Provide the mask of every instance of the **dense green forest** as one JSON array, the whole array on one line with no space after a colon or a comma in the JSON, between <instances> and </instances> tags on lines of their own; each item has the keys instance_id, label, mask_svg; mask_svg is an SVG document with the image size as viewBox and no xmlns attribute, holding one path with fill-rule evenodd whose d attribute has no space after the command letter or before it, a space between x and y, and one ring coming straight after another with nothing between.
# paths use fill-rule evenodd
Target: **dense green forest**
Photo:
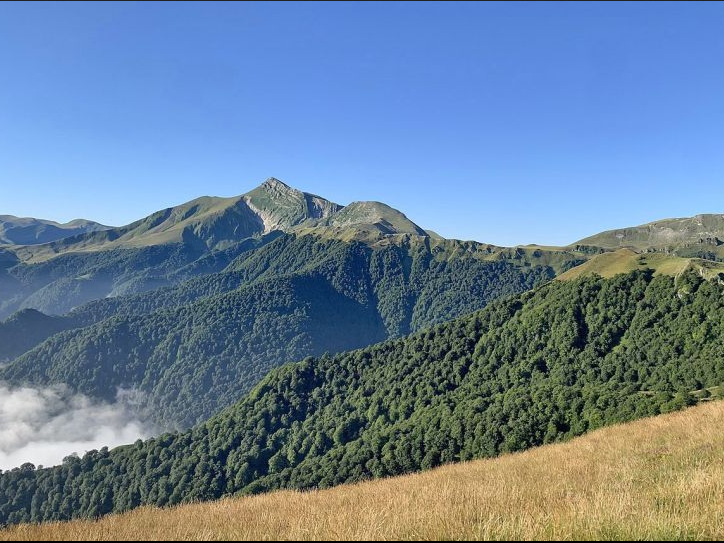
<instances>
[{"instance_id":1,"label":"dense green forest","mask_svg":"<svg viewBox=\"0 0 724 543\"><path fill-rule=\"evenodd\" d=\"M35 266L23 266L11 269L16 284L13 296L4 297L6 301L23 296L24 285L40 289L39 294L33 294L20 305L38 305L51 313L66 310L83 301L83 303L65 315L42 318L37 316L38 312L31 309L24 309L8 318L8 323L13 323L12 330L23 334L22 344L24 348L18 352L17 345L0 343L0 361L14 358L36 346L49 337L63 330L84 327L117 315L138 315L187 304L195 300L235 289L243 284L244 278L237 273L220 273L231 263L237 263L242 255L263 246L284 234L276 232L261 239L247 239L225 250L207 254L195 260L189 255L183 259L165 260L169 248L147 248L140 251L124 249L77 255L65 255L39 265L32 274L27 269ZM159 252L158 259L138 258L153 252ZM82 281L67 279L87 270ZM61 300L61 306L55 304L52 300ZM84 287L73 288L73 284L80 284ZM96 295L108 295L97 300ZM174 251L185 252L178 246ZM37 296L38 304L31 303ZM0 323L1 335L4 324Z\"/></svg>"},{"instance_id":2,"label":"dense green forest","mask_svg":"<svg viewBox=\"0 0 724 543\"><path fill-rule=\"evenodd\" d=\"M521 291L538 281L549 278L582 262L581 253L562 251L525 251L496 249L492 261L482 260L479 253L490 259L484 245L446 240L431 247L429 242L401 243L373 248L359 242L346 242L309 235L299 236L275 232L260 240L246 240L226 250L207 254L190 264L175 268L163 277L141 274L144 286L133 280L122 283L142 292L134 295L127 292L84 303L59 319L43 321L24 319L28 339L24 341L25 350L7 349L0 342L0 360L11 359L32 348L60 330L85 327L115 316L135 316L175 308L263 281L318 269L334 267L345 258L345 253L363 252L365 261L362 266L369 277L367 282L379 285L397 282L395 293L381 292L380 298L404 296L403 307L410 307L422 289L421 281L434 281L426 286L427 293L439 287L435 302L427 302L428 310L421 304L417 312L436 311L436 316L430 321L430 315L417 317L415 321L440 322L483 307L489 300ZM416 328L408 318L393 335L403 335ZM53 283L54 297L62 297L64 291L59 286L63 279ZM154 282L174 285L149 290ZM491 279L491 272L502 274L497 282ZM487 278L480 285L476 284L481 273ZM113 262L112 251L105 255ZM504 265L491 266L495 261ZM65 254L59 261L71 257ZM461 286L455 283L462 277Z\"/></svg>"},{"instance_id":3,"label":"dense green forest","mask_svg":"<svg viewBox=\"0 0 724 543\"><path fill-rule=\"evenodd\" d=\"M44 385L63 382L76 391L113 402L119 389L135 389L147 416L163 428L186 428L206 419L231 404L252 388L270 369L309 356L360 348L480 309L493 300L528 290L554 276L549 266L522 266L505 261L486 261L434 252L426 243L391 245L374 249L362 243L320 240L312 236L284 236L261 248L239 256L224 272L193 279L175 287L133 297L124 297L95 301L71 313L63 323L73 329L54 335L0 370L0 379L16 384Z\"/></svg>"},{"instance_id":4,"label":"dense green forest","mask_svg":"<svg viewBox=\"0 0 724 543\"><path fill-rule=\"evenodd\" d=\"M281 488L313 488L427 469L443 463L495 455L572 437L604 425L670 411L692 404L710 388L724 383L724 287L718 280L705 281L692 273L675 278L638 271L610 279L588 277L569 282L551 282L533 291L493 303L480 312L398 339L344 354L309 359L274 370L242 400L205 423L183 433L169 434L113 450L92 451L82 458L68 457L62 466L37 471L29 464L0 476L0 523L91 517L148 504L166 505Z\"/></svg>"}]
</instances>

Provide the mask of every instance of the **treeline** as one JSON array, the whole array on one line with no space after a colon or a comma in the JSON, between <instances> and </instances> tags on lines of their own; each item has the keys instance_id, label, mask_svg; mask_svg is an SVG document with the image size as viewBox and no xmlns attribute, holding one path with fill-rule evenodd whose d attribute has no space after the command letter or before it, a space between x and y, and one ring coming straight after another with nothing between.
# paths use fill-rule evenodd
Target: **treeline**
<instances>
[{"instance_id":1,"label":"treeline","mask_svg":"<svg viewBox=\"0 0 724 543\"><path fill-rule=\"evenodd\" d=\"M188 432L166 435L113 450L94 451L81 458L67 458L62 466L37 471L30 464L0 476L0 524L88 517L128 510L144 504L166 505L283 488L315 488L426 469L445 463L500 454L576 436L601 426L683 408L706 394L704 390L724 384L724 286L689 274L676 279L637 271L608 280L594 277L568 282L552 282L532 292L492 304L481 312L401 338L349 353L311 358L273 371L239 403Z\"/></svg>"}]
</instances>

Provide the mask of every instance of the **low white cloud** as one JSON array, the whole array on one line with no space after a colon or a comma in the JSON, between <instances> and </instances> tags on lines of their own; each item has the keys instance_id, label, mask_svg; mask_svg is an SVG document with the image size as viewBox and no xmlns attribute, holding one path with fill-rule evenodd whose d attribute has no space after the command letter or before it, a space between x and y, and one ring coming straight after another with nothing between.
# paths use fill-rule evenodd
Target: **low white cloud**
<instances>
[{"instance_id":1,"label":"low white cloud","mask_svg":"<svg viewBox=\"0 0 724 543\"><path fill-rule=\"evenodd\" d=\"M111 404L94 401L85 396L69 392L65 386L55 386L41 389L25 387L12 387L0 381L0 469L7 470L29 462L37 465L50 466L60 464L65 456L75 453L82 455L89 450L131 443L140 438L148 437L150 431L132 412L126 400L128 393L120 394L118 402Z\"/></svg>"}]
</instances>

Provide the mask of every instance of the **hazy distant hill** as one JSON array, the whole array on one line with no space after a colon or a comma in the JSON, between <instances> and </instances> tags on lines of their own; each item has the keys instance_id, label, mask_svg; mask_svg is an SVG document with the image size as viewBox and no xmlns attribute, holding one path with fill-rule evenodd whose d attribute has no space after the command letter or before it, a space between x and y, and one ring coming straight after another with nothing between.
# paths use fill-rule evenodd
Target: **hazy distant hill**
<instances>
[{"instance_id":1,"label":"hazy distant hill","mask_svg":"<svg viewBox=\"0 0 724 543\"><path fill-rule=\"evenodd\" d=\"M0 215L0 244L13 245L35 245L53 242L61 239L89 233L107 230L111 228L92 221L79 219L63 224L52 221L30 218L21 218L10 215Z\"/></svg>"}]
</instances>

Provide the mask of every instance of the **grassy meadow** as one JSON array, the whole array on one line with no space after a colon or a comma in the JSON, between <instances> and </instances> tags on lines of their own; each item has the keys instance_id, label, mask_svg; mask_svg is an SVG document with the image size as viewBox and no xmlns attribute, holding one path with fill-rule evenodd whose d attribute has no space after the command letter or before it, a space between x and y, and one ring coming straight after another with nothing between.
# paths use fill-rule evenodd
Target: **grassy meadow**
<instances>
[{"instance_id":1,"label":"grassy meadow","mask_svg":"<svg viewBox=\"0 0 724 543\"><path fill-rule=\"evenodd\" d=\"M579 266L575 267L560 275L558 280L573 280L583 276L594 274L607 278L623 273L627 273L637 270L653 269L656 274L677 276L688 269L692 269L707 279L724 272L724 263L694 258L686 258L660 253L639 253L627 248L597 255Z\"/></svg>"}]
</instances>

